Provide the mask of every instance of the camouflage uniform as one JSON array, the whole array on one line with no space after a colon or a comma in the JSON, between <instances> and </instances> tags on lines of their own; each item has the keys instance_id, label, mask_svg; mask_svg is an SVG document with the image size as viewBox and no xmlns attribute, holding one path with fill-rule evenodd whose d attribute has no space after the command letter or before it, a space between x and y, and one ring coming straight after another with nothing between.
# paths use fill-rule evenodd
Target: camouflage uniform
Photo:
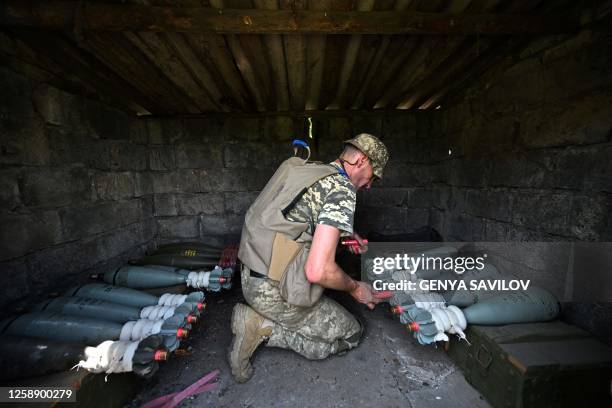
<instances>
[{"instance_id":1,"label":"camouflage uniform","mask_svg":"<svg viewBox=\"0 0 612 408\"><path fill-rule=\"evenodd\" d=\"M243 293L248 304L261 315L276 323L266 346L290 349L309 359L322 359L339 352L355 347L358 343L362 330L360 323L347 311L336 302L324 296L313 307L302 307L289 304L282 297L275 281L250 276L248 268L243 266L242 279ZM285 218L291 221L310 222L307 234L313 235L317 223L333 226L339 229L342 235L350 235L353 231L353 222L356 200L356 189L348 179L339 173L325 177L309 187Z\"/></svg>"}]
</instances>

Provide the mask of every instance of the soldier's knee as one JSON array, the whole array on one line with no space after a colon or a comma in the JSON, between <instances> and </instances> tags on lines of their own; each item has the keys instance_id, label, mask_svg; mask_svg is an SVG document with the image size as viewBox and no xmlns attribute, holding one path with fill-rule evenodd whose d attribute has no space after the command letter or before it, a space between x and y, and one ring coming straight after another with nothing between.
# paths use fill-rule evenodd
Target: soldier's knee
<instances>
[{"instance_id":1,"label":"soldier's knee","mask_svg":"<svg viewBox=\"0 0 612 408\"><path fill-rule=\"evenodd\" d=\"M364 333L364 326L362 322L358 320L356 320L357 324L357 329L355 332L345 339L349 344L354 344L353 348L354 347L358 344L360 340Z\"/></svg>"},{"instance_id":2,"label":"soldier's knee","mask_svg":"<svg viewBox=\"0 0 612 408\"><path fill-rule=\"evenodd\" d=\"M347 336L339 340L339 344L338 351L341 352L349 350L353 348L357 347L364 333L364 325L359 319L355 319L355 323L354 328L350 333L347 333Z\"/></svg>"}]
</instances>

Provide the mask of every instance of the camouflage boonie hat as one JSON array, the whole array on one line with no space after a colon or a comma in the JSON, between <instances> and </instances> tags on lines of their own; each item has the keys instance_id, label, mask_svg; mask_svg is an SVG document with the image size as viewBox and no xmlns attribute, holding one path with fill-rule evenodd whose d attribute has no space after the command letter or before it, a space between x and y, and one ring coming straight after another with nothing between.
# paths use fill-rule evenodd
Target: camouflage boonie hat
<instances>
[{"instance_id":1,"label":"camouflage boonie hat","mask_svg":"<svg viewBox=\"0 0 612 408\"><path fill-rule=\"evenodd\" d=\"M357 148L367 155L373 166L373 173L377 178L382 178L384 168L388 160L389 156L386 146L375 136L366 133L362 133L349 140L344 141L345 144L349 144Z\"/></svg>"}]
</instances>

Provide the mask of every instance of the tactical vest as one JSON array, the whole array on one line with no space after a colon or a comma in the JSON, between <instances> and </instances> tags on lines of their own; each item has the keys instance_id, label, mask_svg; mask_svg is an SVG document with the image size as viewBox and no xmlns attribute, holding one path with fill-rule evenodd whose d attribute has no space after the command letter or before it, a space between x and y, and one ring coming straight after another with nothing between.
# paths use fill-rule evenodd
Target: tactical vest
<instances>
[{"instance_id":1,"label":"tactical vest","mask_svg":"<svg viewBox=\"0 0 612 408\"><path fill-rule=\"evenodd\" d=\"M324 289L307 281L304 268L313 237L306 232L310 224L306 222L297 222L286 220L286 215L309 187L324 177L338 173L338 169L328 164L309 163L298 157L292 157L282 163L246 213L244 226L243 226L238 257L245 266L278 282L281 294L287 302L300 306L311 306L319 299Z\"/></svg>"}]
</instances>

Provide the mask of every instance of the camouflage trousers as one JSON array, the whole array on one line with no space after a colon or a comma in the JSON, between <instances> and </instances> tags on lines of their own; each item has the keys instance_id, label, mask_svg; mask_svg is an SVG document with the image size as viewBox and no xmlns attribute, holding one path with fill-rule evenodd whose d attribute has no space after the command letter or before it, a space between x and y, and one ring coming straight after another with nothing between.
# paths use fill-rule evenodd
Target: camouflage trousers
<instances>
[{"instance_id":1,"label":"camouflage trousers","mask_svg":"<svg viewBox=\"0 0 612 408\"><path fill-rule=\"evenodd\" d=\"M276 282L268 279L253 277L249 275L249 269L243 265L241 277L242 288L245 299L250 306L260 314L275 323L272 333L267 342L267 347L277 347L293 350L308 359L323 359L331 355L356 347L362 334L362 327L358 320L338 303L324 296L314 305L310 307L302 307L289 304L282 298Z\"/></svg>"}]
</instances>

